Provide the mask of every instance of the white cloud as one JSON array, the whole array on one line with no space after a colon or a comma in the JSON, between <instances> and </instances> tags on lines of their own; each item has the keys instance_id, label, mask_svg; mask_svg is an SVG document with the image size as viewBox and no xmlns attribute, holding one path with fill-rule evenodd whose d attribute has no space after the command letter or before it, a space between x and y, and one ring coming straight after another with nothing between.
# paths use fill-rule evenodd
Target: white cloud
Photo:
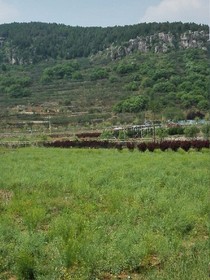
<instances>
[{"instance_id":1,"label":"white cloud","mask_svg":"<svg viewBox=\"0 0 210 280\"><path fill-rule=\"evenodd\" d=\"M141 19L140 21L143 22L163 22L167 21L172 22L177 21L188 22L192 22L208 24L210 20L209 17L209 0L161 0L161 1L158 5L150 6L146 11L144 15Z\"/></svg>"},{"instance_id":2,"label":"white cloud","mask_svg":"<svg viewBox=\"0 0 210 280\"><path fill-rule=\"evenodd\" d=\"M4 1L6 0L0 0L0 24L3 23L5 23L15 21L16 18L18 17L19 13L17 9L16 9L14 5L9 4Z\"/></svg>"}]
</instances>

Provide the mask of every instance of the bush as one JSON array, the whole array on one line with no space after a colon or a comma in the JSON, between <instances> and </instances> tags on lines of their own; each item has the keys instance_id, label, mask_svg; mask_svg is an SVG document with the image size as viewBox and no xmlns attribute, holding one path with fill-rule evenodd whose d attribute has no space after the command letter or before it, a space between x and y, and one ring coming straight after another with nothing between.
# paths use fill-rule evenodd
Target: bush
<instances>
[{"instance_id":1,"label":"bush","mask_svg":"<svg viewBox=\"0 0 210 280\"><path fill-rule=\"evenodd\" d=\"M124 87L124 88L129 91L138 91L139 87L139 86L138 82L134 81L129 83Z\"/></svg>"},{"instance_id":2,"label":"bush","mask_svg":"<svg viewBox=\"0 0 210 280\"><path fill-rule=\"evenodd\" d=\"M117 73L123 75L123 74L127 74L135 71L138 70L139 66L138 68L138 65L134 63L128 64L120 63L122 64L119 64L116 70Z\"/></svg>"},{"instance_id":3,"label":"bush","mask_svg":"<svg viewBox=\"0 0 210 280\"><path fill-rule=\"evenodd\" d=\"M139 151L144 152L145 152L147 148L147 144L144 142L140 142L142 143L137 144L137 147Z\"/></svg>"},{"instance_id":4,"label":"bush","mask_svg":"<svg viewBox=\"0 0 210 280\"><path fill-rule=\"evenodd\" d=\"M125 144L127 148L131 151L135 150L135 143L130 141L126 142L113 142L106 140L83 140L78 141L78 140L73 141L67 140L63 141L57 140L58 141L50 142L45 142L44 145L46 147L72 148L90 148L94 149L103 148L107 149L116 148L120 150L124 149L123 148L123 144ZM203 148L209 148L209 140L195 140L193 141L163 141L159 143L157 142L150 142L146 143L144 142L138 143L136 146L137 147L139 151L144 152L148 149L151 153L152 152L156 149L160 149L161 151L165 151L168 149L172 149L173 151L177 151L181 147L184 151L188 151L191 147L195 149L200 150Z\"/></svg>"},{"instance_id":5,"label":"bush","mask_svg":"<svg viewBox=\"0 0 210 280\"><path fill-rule=\"evenodd\" d=\"M176 127L172 127L168 128L168 135L172 135L170 136L175 135L183 135L184 133L184 128L180 126L174 126Z\"/></svg>"},{"instance_id":6,"label":"bush","mask_svg":"<svg viewBox=\"0 0 210 280\"><path fill-rule=\"evenodd\" d=\"M206 116L201 112L199 111L190 111L189 113L188 111L187 118L189 120L193 120L197 118L202 119Z\"/></svg>"},{"instance_id":7,"label":"bush","mask_svg":"<svg viewBox=\"0 0 210 280\"><path fill-rule=\"evenodd\" d=\"M191 142L191 147L199 151L203 148L209 148L209 141L203 140L195 140Z\"/></svg>"},{"instance_id":8,"label":"bush","mask_svg":"<svg viewBox=\"0 0 210 280\"><path fill-rule=\"evenodd\" d=\"M133 151L135 147L135 146L134 142L127 142L126 145L129 150L129 151Z\"/></svg>"},{"instance_id":9,"label":"bush","mask_svg":"<svg viewBox=\"0 0 210 280\"><path fill-rule=\"evenodd\" d=\"M180 147L181 143L180 145L180 141L171 141L170 143L170 147L173 151L177 151Z\"/></svg>"},{"instance_id":10,"label":"bush","mask_svg":"<svg viewBox=\"0 0 210 280\"><path fill-rule=\"evenodd\" d=\"M107 130L103 131L100 135L100 138L103 139L110 139L115 137L112 131L108 131Z\"/></svg>"},{"instance_id":11,"label":"bush","mask_svg":"<svg viewBox=\"0 0 210 280\"><path fill-rule=\"evenodd\" d=\"M200 131L198 127L196 126L189 126L185 128L184 131L185 136L189 138L195 138Z\"/></svg>"},{"instance_id":12,"label":"bush","mask_svg":"<svg viewBox=\"0 0 210 280\"><path fill-rule=\"evenodd\" d=\"M109 77L109 75L106 69L100 68L102 69L96 69L92 74L91 72L90 79L91 81L95 81L101 79L105 79Z\"/></svg>"},{"instance_id":13,"label":"bush","mask_svg":"<svg viewBox=\"0 0 210 280\"><path fill-rule=\"evenodd\" d=\"M76 137L81 138L97 138L102 134L99 132L85 132L81 133L77 133L76 136Z\"/></svg>"},{"instance_id":14,"label":"bush","mask_svg":"<svg viewBox=\"0 0 210 280\"><path fill-rule=\"evenodd\" d=\"M27 280L31 280L36 279L36 274L35 263L34 258L32 254L27 252L21 252L18 259L17 260L18 274L20 277L20 279Z\"/></svg>"},{"instance_id":15,"label":"bush","mask_svg":"<svg viewBox=\"0 0 210 280\"><path fill-rule=\"evenodd\" d=\"M159 144L155 142L148 142L147 145L147 149L151 152L152 152L156 149L159 148Z\"/></svg>"},{"instance_id":16,"label":"bush","mask_svg":"<svg viewBox=\"0 0 210 280\"><path fill-rule=\"evenodd\" d=\"M157 136L160 138L160 141L163 141L164 138L168 136L168 130L164 128L158 128L156 131Z\"/></svg>"},{"instance_id":17,"label":"bush","mask_svg":"<svg viewBox=\"0 0 210 280\"><path fill-rule=\"evenodd\" d=\"M144 96L141 95L137 96L133 96L127 99L120 102L114 106L114 111L118 113L127 112L131 113L131 112L135 113L140 112L144 110L148 107L148 99Z\"/></svg>"},{"instance_id":18,"label":"bush","mask_svg":"<svg viewBox=\"0 0 210 280\"><path fill-rule=\"evenodd\" d=\"M170 148L170 146L171 142L169 141L162 141L161 143L160 141L159 147L161 151L164 151Z\"/></svg>"},{"instance_id":19,"label":"bush","mask_svg":"<svg viewBox=\"0 0 210 280\"><path fill-rule=\"evenodd\" d=\"M204 124L201 129L202 132L205 138L208 139L210 136L210 124Z\"/></svg>"},{"instance_id":20,"label":"bush","mask_svg":"<svg viewBox=\"0 0 210 280\"><path fill-rule=\"evenodd\" d=\"M181 148L185 151L187 152L191 147L191 142L189 141L180 141L180 148Z\"/></svg>"},{"instance_id":21,"label":"bush","mask_svg":"<svg viewBox=\"0 0 210 280\"><path fill-rule=\"evenodd\" d=\"M62 64L58 64L52 67L45 68L42 75L41 80L43 82L49 82L56 79L57 80L67 78L71 78L73 73L78 70L79 70L79 66L78 63L74 62L70 63Z\"/></svg>"},{"instance_id":22,"label":"bush","mask_svg":"<svg viewBox=\"0 0 210 280\"><path fill-rule=\"evenodd\" d=\"M118 137L120 140L124 140L127 139L127 132L123 130L120 130L119 133Z\"/></svg>"},{"instance_id":23,"label":"bush","mask_svg":"<svg viewBox=\"0 0 210 280\"><path fill-rule=\"evenodd\" d=\"M122 143L119 143L119 142L115 144L115 148L119 151L120 151L124 148L123 147Z\"/></svg>"}]
</instances>

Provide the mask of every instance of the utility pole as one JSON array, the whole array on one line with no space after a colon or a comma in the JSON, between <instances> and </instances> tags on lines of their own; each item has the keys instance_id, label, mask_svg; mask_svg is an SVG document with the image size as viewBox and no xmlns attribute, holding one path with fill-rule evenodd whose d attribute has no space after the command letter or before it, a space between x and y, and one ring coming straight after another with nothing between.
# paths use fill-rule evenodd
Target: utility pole
<instances>
[{"instance_id":1,"label":"utility pole","mask_svg":"<svg viewBox=\"0 0 210 280\"><path fill-rule=\"evenodd\" d=\"M156 137L155 124L155 111L153 111L153 141L156 142Z\"/></svg>"},{"instance_id":2,"label":"utility pole","mask_svg":"<svg viewBox=\"0 0 210 280\"><path fill-rule=\"evenodd\" d=\"M51 133L51 122L50 118L52 117L48 116L49 129L50 135Z\"/></svg>"}]
</instances>

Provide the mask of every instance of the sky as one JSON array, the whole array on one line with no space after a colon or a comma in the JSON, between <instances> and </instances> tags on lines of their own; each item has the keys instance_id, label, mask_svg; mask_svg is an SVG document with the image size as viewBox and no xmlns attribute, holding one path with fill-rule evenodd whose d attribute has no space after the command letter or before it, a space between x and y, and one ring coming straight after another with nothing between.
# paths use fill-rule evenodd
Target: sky
<instances>
[{"instance_id":1,"label":"sky","mask_svg":"<svg viewBox=\"0 0 210 280\"><path fill-rule=\"evenodd\" d=\"M136 24L144 22L173 22L177 21L188 22L194 22L200 24L206 24L210 25L210 0L0 0L0 24L15 22L35 22L60 23L72 26L99 26L103 27L120 25L122 26Z\"/></svg>"}]
</instances>

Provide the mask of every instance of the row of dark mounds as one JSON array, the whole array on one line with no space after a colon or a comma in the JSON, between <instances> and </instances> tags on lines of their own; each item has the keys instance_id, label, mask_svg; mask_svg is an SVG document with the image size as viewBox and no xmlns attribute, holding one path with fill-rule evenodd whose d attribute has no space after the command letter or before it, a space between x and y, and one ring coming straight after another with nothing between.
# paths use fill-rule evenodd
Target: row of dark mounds
<instances>
[{"instance_id":1,"label":"row of dark mounds","mask_svg":"<svg viewBox=\"0 0 210 280\"><path fill-rule=\"evenodd\" d=\"M76 133L75 136L80 139L87 138L96 138L100 137L102 133L100 132L82 132L80 133ZM66 133L62 134L63 133L57 134L54 133L49 135L51 136L49 137L53 138L68 137L70 137L74 135L70 133Z\"/></svg>"},{"instance_id":2,"label":"row of dark mounds","mask_svg":"<svg viewBox=\"0 0 210 280\"><path fill-rule=\"evenodd\" d=\"M101 132L83 132L81 133L77 133L75 136L81 139L82 138L99 138L97 137L101 136Z\"/></svg>"},{"instance_id":3,"label":"row of dark mounds","mask_svg":"<svg viewBox=\"0 0 210 280\"><path fill-rule=\"evenodd\" d=\"M157 149L159 149L162 151L171 150L176 151L181 148L185 151L189 151L190 147L199 151L203 148L210 148L210 141L208 140L179 140L173 141L151 142L140 142L138 143L129 141L117 142L107 141L109 140L102 141L94 140L76 141L66 140L64 141L60 140L56 140L58 141L50 142L45 142L44 145L46 147L69 148L91 148L95 149L102 148L109 149L114 148L120 150L124 149L122 148L127 148L131 151L133 151L136 147L139 151L144 152L147 150L151 152L152 152Z\"/></svg>"}]
</instances>

